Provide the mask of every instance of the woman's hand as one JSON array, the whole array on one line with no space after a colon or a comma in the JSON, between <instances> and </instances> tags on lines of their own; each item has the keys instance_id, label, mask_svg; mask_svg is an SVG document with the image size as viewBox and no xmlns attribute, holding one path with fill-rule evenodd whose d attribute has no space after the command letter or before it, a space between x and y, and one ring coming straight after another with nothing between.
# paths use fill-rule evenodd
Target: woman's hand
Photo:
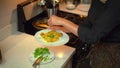
<instances>
[{"instance_id":1,"label":"woman's hand","mask_svg":"<svg viewBox=\"0 0 120 68\"><path fill-rule=\"evenodd\" d=\"M60 29L61 30L70 32L76 35L77 36L78 36L78 32L77 34L78 29L78 25L73 23L73 22L68 20L64 18L59 17L54 15L52 15L48 21L49 28L56 29ZM60 27L62 27L66 28L64 29ZM59 26L59 27L58 28L58 26Z\"/></svg>"},{"instance_id":2,"label":"woman's hand","mask_svg":"<svg viewBox=\"0 0 120 68\"><path fill-rule=\"evenodd\" d=\"M64 22L65 22L66 25L68 23L66 22L65 21L66 21L68 20L54 15L52 15L48 21L48 25L49 25L48 29L61 30L65 32L70 33L70 31L68 31L64 26L63 28Z\"/></svg>"},{"instance_id":3,"label":"woman's hand","mask_svg":"<svg viewBox=\"0 0 120 68\"><path fill-rule=\"evenodd\" d=\"M61 26L65 24L63 23L67 20L66 19L53 15L52 15L48 21L48 25L50 26L57 25L61 25Z\"/></svg>"},{"instance_id":4,"label":"woman's hand","mask_svg":"<svg viewBox=\"0 0 120 68\"><path fill-rule=\"evenodd\" d=\"M48 29L58 30L62 30L62 31L67 33L71 33L71 32L62 26L49 26Z\"/></svg>"}]
</instances>

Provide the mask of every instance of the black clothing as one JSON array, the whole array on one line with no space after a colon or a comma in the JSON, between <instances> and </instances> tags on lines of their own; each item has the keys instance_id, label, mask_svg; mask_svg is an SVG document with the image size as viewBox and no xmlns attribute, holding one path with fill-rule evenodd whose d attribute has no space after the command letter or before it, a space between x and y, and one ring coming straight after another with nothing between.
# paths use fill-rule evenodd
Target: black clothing
<instances>
[{"instance_id":1,"label":"black clothing","mask_svg":"<svg viewBox=\"0 0 120 68\"><path fill-rule=\"evenodd\" d=\"M88 14L88 15L84 21L84 24L80 24L78 29L78 33L79 37L82 41L90 44L93 43L99 42L101 41L120 42L120 3L119 5L120 1L118 0L108 0L105 4L101 2L98 0L92 0L91 6L89 11Z\"/></svg>"}]
</instances>

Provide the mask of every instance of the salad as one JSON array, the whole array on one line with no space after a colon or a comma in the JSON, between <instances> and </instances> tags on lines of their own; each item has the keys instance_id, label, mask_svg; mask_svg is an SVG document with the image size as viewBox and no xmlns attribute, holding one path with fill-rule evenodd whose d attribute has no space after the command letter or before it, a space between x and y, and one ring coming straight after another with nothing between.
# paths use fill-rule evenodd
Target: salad
<instances>
[{"instance_id":1,"label":"salad","mask_svg":"<svg viewBox=\"0 0 120 68\"><path fill-rule=\"evenodd\" d=\"M51 59L49 56L50 54L50 52L48 48L44 47L45 48L36 48L34 52L34 58L41 58L41 59L43 62Z\"/></svg>"}]
</instances>

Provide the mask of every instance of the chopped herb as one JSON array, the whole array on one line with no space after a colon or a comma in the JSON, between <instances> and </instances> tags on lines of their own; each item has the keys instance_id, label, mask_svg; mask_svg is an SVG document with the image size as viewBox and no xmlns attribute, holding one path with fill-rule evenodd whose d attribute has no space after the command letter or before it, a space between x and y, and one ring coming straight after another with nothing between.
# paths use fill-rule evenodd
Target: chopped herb
<instances>
[{"instance_id":1,"label":"chopped herb","mask_svg":"<svg viewBox=\"0 0 120 68\"><path fill-rule=\"evenodd\" d=\"M34 56L35 58L40 57L48 56L50 54L49 49L45 47L46 48L36 48L34 54Z\"/></svg>"}]
</instances>

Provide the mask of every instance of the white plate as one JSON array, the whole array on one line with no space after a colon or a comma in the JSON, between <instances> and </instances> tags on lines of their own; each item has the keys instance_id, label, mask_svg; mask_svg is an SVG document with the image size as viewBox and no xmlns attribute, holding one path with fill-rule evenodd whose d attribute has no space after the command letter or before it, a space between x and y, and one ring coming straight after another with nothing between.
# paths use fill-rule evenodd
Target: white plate
<instances>
[{"instance_id":1,"label":"white plate","mask_svg":"<svg viewBox=\"0 0 120 68\"><path fill-rule=\"evenodd\" d=\"M41 61L40 65L41 64L44 64L52 62L55 58L54 52L53 52L49 50L50 51L50 55L48 56L50 59L45 61ZM34 56L34 52L36 51L34 51L30 54L29 58L32 63L36 62L34 61L37 60L38 56L36 59Z\"/></svg>"},{"instance_id":2,"label":"white plate","mask_svg":"<svg viewBox=\"0 0 120 68\"><path fill-rule=\"evenodd\" d=\"M44 41L44 40L40 35L41 33L45 33L51 31L51 29L46 29L38 31L35 35L35 39L36 38L38 42L40 42L41 45L54 46L58 46L66 44L69 40L69 36L64 32L60 30L55 30L58 32L62 33L63 35L58 41L54 42L48 42Z\"/></svg>"}]
</instances>

